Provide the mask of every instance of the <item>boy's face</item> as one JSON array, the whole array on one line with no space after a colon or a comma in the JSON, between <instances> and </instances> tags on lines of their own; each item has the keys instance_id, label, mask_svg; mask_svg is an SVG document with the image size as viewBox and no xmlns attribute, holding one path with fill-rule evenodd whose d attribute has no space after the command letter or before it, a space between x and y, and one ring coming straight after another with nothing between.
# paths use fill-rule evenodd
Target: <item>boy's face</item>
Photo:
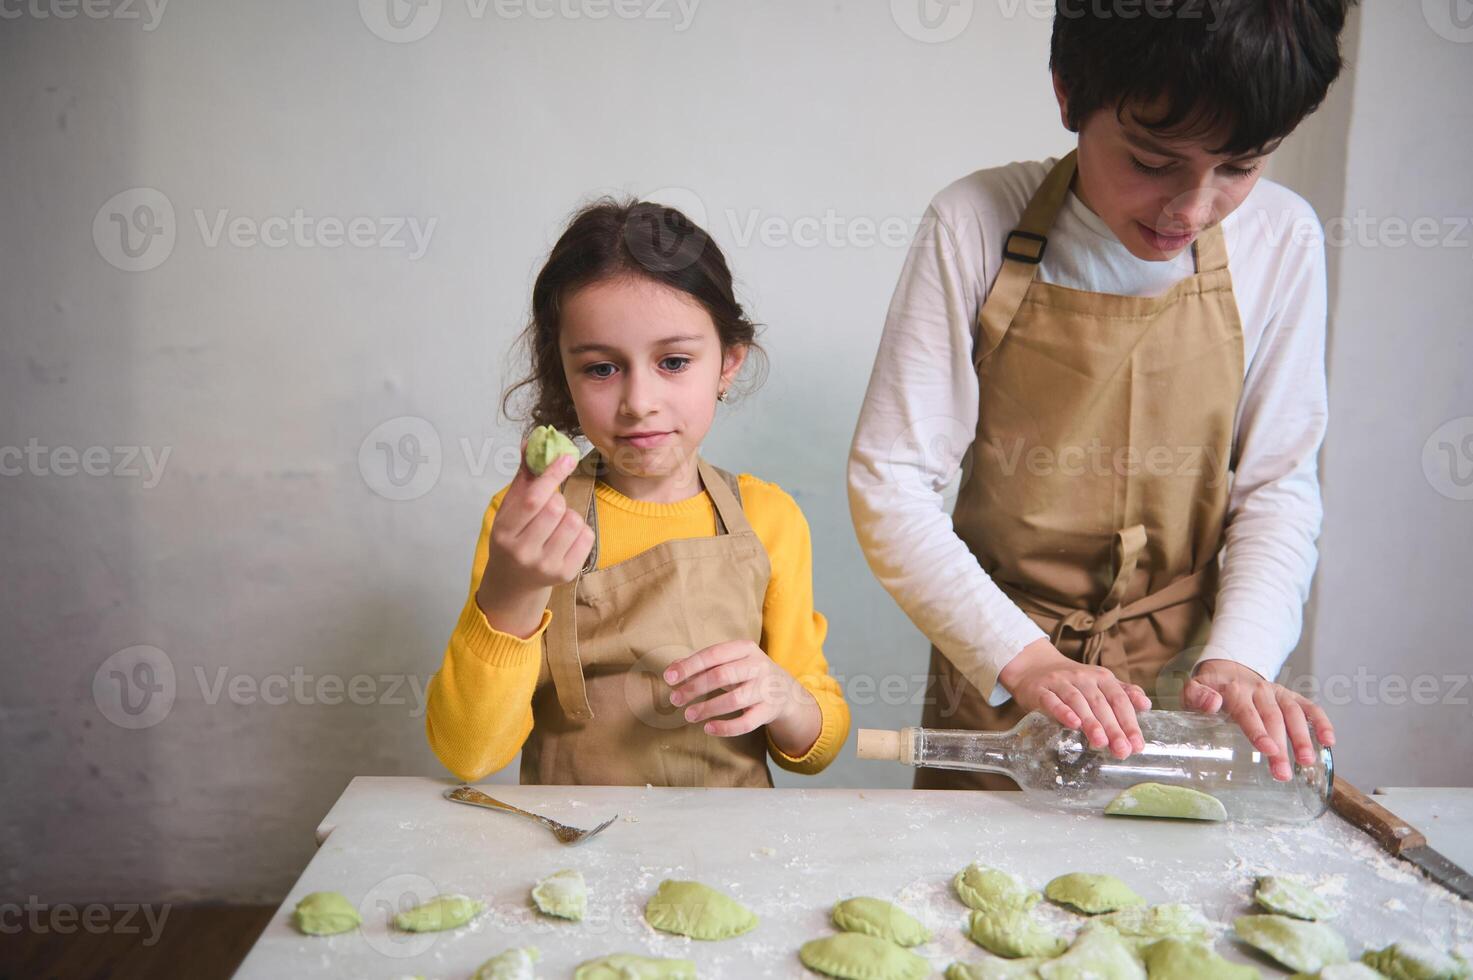
<instances>
[{"instance_id":1,"label":"boy's face","mask_svg":"<svg viewBox=\"0 0 1473 980\"><path fill-rule=\"evenodd\" d=\"M1243 202L1260 177L1268 152L1232 158L1213 154L1206 149L1220 144L1218 137L1175 140L1156 135L1138 123L1129 106L1119 119L1112 107L1102 108L1086 118L1079 132L1078 165L1073 191L1100 218L1135 257L1150 261L1167 261L1186 249L1204 229L1220 222ZM1055 77L1055 88L1062 112L1067 98Z\"/></svg>"},{"instance_id":2,"label":"boy's face","mask_svg":"<svg viewBox=\"0 0 1473 980\"><path fill-rule=\"evenodd\" d=\"M567 297L560 316L559 343L565 375L582 431L617 472L634 479L694 478L694 462L714 416L718 391L736 376L746 353L741 347L724 354L715 325L703 306L682 292L642 278L617 278L589 284Z\"/></svg>"}]
</instances>

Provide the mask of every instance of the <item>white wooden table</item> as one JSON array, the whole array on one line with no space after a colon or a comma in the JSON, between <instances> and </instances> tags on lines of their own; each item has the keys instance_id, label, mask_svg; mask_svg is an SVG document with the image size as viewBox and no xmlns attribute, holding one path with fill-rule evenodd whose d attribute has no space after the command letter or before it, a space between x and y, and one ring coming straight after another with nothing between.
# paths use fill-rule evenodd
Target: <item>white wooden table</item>
<instances>
[{"instance_id":1,"label":"white wooden table","mask_svg":"<svg viewBox=\"0 0 1473 980\"><path fill-rule=\"evenodd\" d=\"M1341 911L1335 923L1355 953L1396 940L1414 940L1473 953L1473 904L1455 898L1330 813L1312 824L1275 828L1120 819L1034 809L1018 794L855 789L779 790L486 786L493 797L588 828L617 812L621 819L585 846L566 848L531 820L448 802L441 794L454 783L429 778L357 777L318 828L319 849L236 974L247 980L309 977L465 979L487 958L513 945L537 945L544 955L538 976L563 979L582 960L616 950L693 959L702 977L804 977L795 953L803 942L832 932L827 913L837 899L866 894L897 901L933 929L934 941L916 949L940 971L952 961L986 956L962 934L966 911L949 892L949 879L974 859L1020 874L1036 889L1063 872L1085 870L1118 874L1151 902L1192 902L1225 931L1249 906L1257 873L1297 873ZM642 922L642 906L664 878L701 880L745 902L762 920L755 932L725 942L703 943L655 932ZM1473 865L1473 790L1387 790L1383 801L1426 832L1433 846L1466 867ZM466 893L488 902L488 912L460 931L416 936L396 933L387 924L394 911L442 892ZM359 905L366 920L359 931L323 938L302 936L290 926L290 912L300 898L315 890L337 890ZM538 878L565 867L581 869L590 887L589 916L580 924L542 918L529 905L529 889ZM1218 944L1224 956L1257 965L1269 977L1285 973L1233 941L1229 932ZM1070 930L1081 920L1045 903L1039 914Z\"/></svg>"}]
</instances>

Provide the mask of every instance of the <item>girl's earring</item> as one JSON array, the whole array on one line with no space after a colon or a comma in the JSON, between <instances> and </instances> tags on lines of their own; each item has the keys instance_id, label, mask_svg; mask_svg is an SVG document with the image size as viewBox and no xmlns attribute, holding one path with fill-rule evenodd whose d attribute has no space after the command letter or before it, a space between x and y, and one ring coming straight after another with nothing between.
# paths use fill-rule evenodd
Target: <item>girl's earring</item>
<instances>
[{"instance_id":1,"label":"girl's earring","mask_svg":"<svg viewBox=\"0 0 1473 980\"><path fill-rule=\"evenodd\" d=\"M721 402L727 402L727 389L723 389L718 390L717 400Z\"/></svg>"}]
</instances>

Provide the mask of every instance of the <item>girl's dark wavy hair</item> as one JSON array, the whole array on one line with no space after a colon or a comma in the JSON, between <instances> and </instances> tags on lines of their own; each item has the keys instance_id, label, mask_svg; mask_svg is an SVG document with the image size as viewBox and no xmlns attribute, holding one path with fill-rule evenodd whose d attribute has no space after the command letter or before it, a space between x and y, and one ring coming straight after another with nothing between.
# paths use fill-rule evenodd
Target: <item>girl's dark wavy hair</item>
<instances>
[{"instance_id":1,"label":"girl's dark wavy hair","mask_svg":"<svg viewBox=\"0 0 1473 980\"><path fill-rule=\"evenodd\" d=\"M1068 125L1075 132L1098 109L1112 106L1120 119L1128 105L1138 122L1162 136L1181 139L1210 138L1226 133L1222 146L1207 148L1213 153L1234 158L1271 150L1320 104L1344 65L1339 40L1352 0L1057 0L1049 64L1066 89ZM1145 106L1159 106L1149 118L1140 115Z\"/></svg>"},{"instance_id":2,"label":"girl's dark wavy hair","mask_svg":"<svg viewBox=\"0 0 1473 980\"><path fill-rule=\"evenodd\" d=\"M652 202L603 198L579 209L553 247L534 284L530 320L517 342L530 363L529 372L506 391L501 402L503 413L527 426L553 425L572 436L582 434L563 368L559 347L560 314L565 300L580 288L599 282L626 277L644 279L679 291L699 303L712 318L724 354L735 346L749 348L743 374L750 368L758 377L743 386L755 388L766 365L765 354L756 341L757 329L735 297L733 280L724 256L710 235L679 210ZM527 392L527 409L514 415L509 409L515 395Z\"/></svg>"}]
</instances>

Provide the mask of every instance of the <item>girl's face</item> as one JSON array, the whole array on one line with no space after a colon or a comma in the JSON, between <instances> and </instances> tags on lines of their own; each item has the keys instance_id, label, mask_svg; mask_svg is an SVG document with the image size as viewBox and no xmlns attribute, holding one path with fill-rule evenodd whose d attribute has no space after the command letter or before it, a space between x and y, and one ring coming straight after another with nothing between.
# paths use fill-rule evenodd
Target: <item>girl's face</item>
<instances>
[{"instance_id":1,"label":"girl's face","mask_svg":"<svg viewBox=\"0 0 1473 980\"><path fill-rule=\"evenodd\" d=\"M1260 177L1269 152L1239 157L1214 156L1205 147L1220 145L1217 139L1165 140L1137 123L1128 108L1122 121L1110 106L1088 116L1079 131L1078 166L1073 191L1098 216L1135 257L1150 261L1169 261L1189 246L1203 230L1218 223L1240 206ZM1055 87L1062 112L1067 99L1056 78Z\"/></svg>"},{"instance_id":2,"label":"girl's face","mask_svg":"<svg viewBox=\"0 0 1473 980\"><path fill-rule=\"evenodd\" d=\"M718 393L730 385L746 356L744 346L724 353L712 318L698 302L679 291L643 278L622 277L593 283L578 290L566 299L561 312L559 343L564 371L582 430L611 466L609 481L619 491L637 499L672 502L698 493L695 460L714 416Z\"/></svg>"}]
</instances>

